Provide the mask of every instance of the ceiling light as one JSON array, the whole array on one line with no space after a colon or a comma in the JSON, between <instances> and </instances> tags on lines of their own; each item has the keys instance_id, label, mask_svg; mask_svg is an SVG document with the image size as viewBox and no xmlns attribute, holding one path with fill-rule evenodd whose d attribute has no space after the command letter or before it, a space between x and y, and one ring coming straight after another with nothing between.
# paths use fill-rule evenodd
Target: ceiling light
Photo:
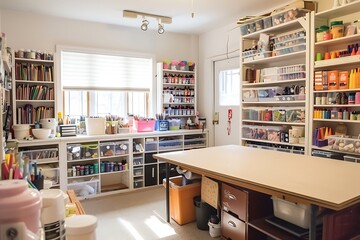
<instances>
[{"instance_id":1,"label":"ceiling light","mask_svg":"<svg viewBox=\"0 0 360 240\"><path fill-rule=\"evenodd\" d=\"M149 21L145 19L142 20L141 28L144 32L145 31L148 29Z\"/></svg>"},{"instance_id":2,"label":"ceiling light","mask_svg":"<svg viewBox=\"0 0 360 240\"><path fill-rule=\"evenodd\" d=\"M158 24L158 32L159 34L163 34L165 32L164 27L164 26L161 21L161 19L159 19Z\"/></svg>"},{"instance_id":3,"label":"ceiling light","mask_svg":"<svg viewBox=\"0 0 360 240\"><path fill-rule=\"evenodd\" d=\"M149 21L144 18L154 18L158 20L158 32L159 34L163 34L165 32L164 29L164 24L171 24L172 22L172 18L170 17L158 15L147 13L134 11L128 10L124 10L123 13L123 17L131 18L135 18L142 17L143 19L141 26L141 28L144 32L145 31L148 29Z\"/></svg>"}]
</instances>

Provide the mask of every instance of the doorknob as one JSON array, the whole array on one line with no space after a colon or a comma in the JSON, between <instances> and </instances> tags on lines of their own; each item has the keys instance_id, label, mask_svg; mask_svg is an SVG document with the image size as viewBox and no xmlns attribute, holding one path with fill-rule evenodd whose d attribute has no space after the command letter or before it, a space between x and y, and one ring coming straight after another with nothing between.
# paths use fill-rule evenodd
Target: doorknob
<instances>
[{"instance_id":1,"label":"doorknob","mask_svg":"<svg viewBox=\"0 0 360 240\"><path fill-rule=\"evenodd\" d=\"M219 123L219 112L214 112L213 121L212 120L213 124L214 125L218 125Z\"/></svg>"}]
</instances>

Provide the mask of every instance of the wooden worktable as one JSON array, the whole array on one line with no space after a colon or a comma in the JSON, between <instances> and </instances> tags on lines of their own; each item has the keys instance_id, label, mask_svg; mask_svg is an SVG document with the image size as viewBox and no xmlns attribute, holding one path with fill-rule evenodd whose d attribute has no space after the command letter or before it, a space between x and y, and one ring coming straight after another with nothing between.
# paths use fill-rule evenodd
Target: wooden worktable
<instances>
[{"instance_id":1,"label":"wooden worktable","mask_svg":"<svg viewBox=\"0 0 360 240\"><path fill-rule=\"evenodd\" d=\"M314 213L318 206L338 211L346 208L360 202L360 164L336 160L259 149L246 147L235 145L229 145L188 151L167 153L154 155L154 157L169 164L174 164L190 171L222 181L263 193L276 196L288 200L312 205L310 233L310 239L315 239L315 224L316 217Z\"/></svg>"}]
</instances>

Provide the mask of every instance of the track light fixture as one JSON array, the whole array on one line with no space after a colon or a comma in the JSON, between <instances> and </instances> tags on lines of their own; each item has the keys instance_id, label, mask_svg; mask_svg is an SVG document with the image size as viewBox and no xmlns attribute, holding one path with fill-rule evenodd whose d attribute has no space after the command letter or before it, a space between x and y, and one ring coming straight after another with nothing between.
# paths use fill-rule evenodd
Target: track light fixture
<instances>
[{"instance_id":1,"label":"track light fixture","mask_svg":"<svg viewBox=\"0 0 360 240\"><path fill-rule=\"evenodd\" d=\"M149 21L145 19L142 20L141 28L144 32L145 31L148 29Z\"/></svg>"},{"instance_id":2,"label":"track light fixture","mask_svg":"<svg viewBox=\"0 0 360 240\"><path fill-rule=\"evenodd\" d=\"M165 32L163 22L162 24L161 19L159 19L158 24L158 32L159 34L163 34Z\"/></svg>"},{"instance_id":3,"label":"track light fixture","mask_svg":"<svg viewBox=\"0 0 360 240\"><path fill-rule=\"evenodd\" d=\"M148 29L149 21L144 18L153 18L157 19L158 23L158 32L159 34L163 34L165 32L164 28L164 24L168 24L172 23L172 18L170 17L152 14L141 12L134 11L128 10L124 10L123 13L123 17L132 18L136 18L141 17L143 18L142 23L140 28L144 31L145 31Z\"/></svg>"}]
</instances>

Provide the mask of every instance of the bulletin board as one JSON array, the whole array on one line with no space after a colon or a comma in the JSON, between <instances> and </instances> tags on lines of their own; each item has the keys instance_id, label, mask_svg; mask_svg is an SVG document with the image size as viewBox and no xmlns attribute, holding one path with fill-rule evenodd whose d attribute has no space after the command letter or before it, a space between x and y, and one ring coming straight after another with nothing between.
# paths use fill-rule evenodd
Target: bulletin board
<instances>
[{"instance_id":1,"label":"bulletin board","mask_svg":"<svg viewBox=\"0 0 360 240\"><path fill-rule=\"evenodd\" d=\"M218 183L215 181L211 180L211 179L204 176L202 177L201 188L201 199L202 201L207 203L217 209L219 192Z\"/></svg>"}]
</instances>

